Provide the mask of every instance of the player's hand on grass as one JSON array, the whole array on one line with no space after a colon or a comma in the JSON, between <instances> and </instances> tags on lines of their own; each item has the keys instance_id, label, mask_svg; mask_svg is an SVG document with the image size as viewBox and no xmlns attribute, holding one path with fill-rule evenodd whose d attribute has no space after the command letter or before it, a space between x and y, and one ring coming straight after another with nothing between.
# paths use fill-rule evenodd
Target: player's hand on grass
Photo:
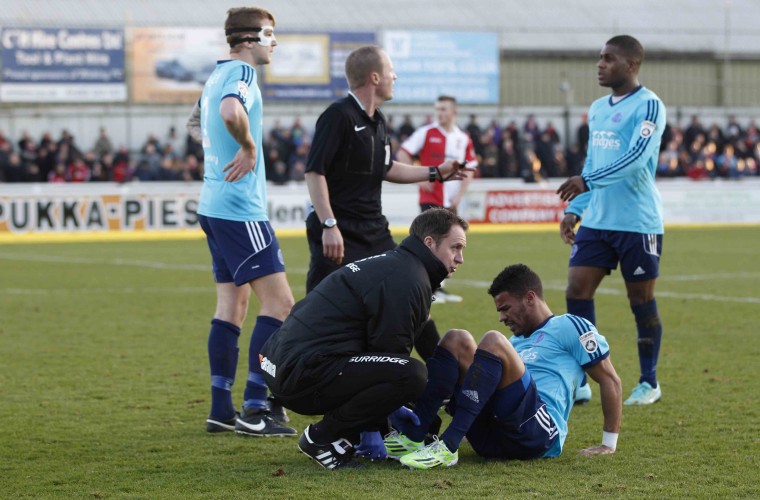
<instances>
[{"instance_id":1,"label":"player's hand on grass","mask_svg":"<svg viewBox=\"0 0 760 500\"><path fill-rule=\"evenodd\" d=\"M340 231L336 225L335 227L327 229L323 229L322 236L323 253L325 257L339 265L342 263L344 256L344 242Z\"/></svg>"},{"instance_id":2,"label":"player's hand on grass","mask_svg":"<svg viewBox=\"0 0 760 500\"><path fill-rule=\"evenodd\" d=\"M360 443L356 448L356 455L367 458L371 460L383 460L387 458L387 452L381 435L379 431L367 431L360 433Z\"/></svg>"},{"instance_id":3,"label":"player's hand on grass","mask_svg":"<svg viewBox=\"0 0 760 500\"><path fill-rule=\"evenodd\" d=\"M562 200L568 202L572 200L577 196L588 190L584 180L581 176L572 176L565 181L557 190L556 192Z\"/></svg>"},{"instance_id":4,"label":"player's hand on grass","mask_svg":"<svg viewBox=\"0 0 760 500\"><path fill-rule=\"evenodd\" d=\"M235 182L243 178L245 175L254 170L256 163L256 152L255 148L249 149L240 148L231 162L224 167L223 171L226 172L225 181L230 182Z\"/></svg>"},{"instance_id":5,"label":"player's hand on grass","mask_svg":"<svg viewBox=\"0 0 760 500\"><path fill-rule=\"evenodd\" d=\"M604 445L599 445L580 450L577 454L584 456L590 456L611 454L615 454L615 449L608 447Z\"/></svg>"},{"instance_id":6,"label":"player's hand on grass","mask_svg":"<svg viewBox=\"0 0 760 500\"><path fill-rule=\"evenodd\" d=\"M560 235L563 241L567 244L572 245L574 242L575 237L575 233L574 229L579 219L575 214L569 213L565 215L560 224Z\"/></svg>"}]
</instances>

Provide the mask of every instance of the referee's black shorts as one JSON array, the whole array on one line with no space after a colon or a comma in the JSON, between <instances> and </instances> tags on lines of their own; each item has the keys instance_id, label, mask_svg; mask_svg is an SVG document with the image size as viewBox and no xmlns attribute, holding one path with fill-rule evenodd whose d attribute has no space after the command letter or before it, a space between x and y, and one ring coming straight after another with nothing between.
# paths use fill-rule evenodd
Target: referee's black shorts
<instances>
[{"instance_id":1,"label":"referee's black shorts","mask_svg":"<svg viewBox=\"0 0 760 500\"><path fill-rule=\"evenodd\" d=\"M313 212L306 218L307 237L310 253L310 262L307 277L306 288L307 294L328 275L343 265L365 258L373 256L395 248L396 244L392 238L387 220L384 216L378 219L366 220L344 218L338 219L338 227L341 232L344 243L344 258L342 264L338 265L324 256L322 241L322 226L315 212Z\"/></svg>"}]
</instances>

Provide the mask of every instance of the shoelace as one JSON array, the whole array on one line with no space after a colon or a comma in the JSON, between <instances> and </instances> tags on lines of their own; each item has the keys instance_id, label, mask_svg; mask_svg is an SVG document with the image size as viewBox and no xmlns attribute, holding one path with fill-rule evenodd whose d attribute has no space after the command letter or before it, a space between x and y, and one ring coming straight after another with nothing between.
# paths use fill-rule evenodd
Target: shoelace
<instances>
[{"instance_id":1,"label":"shoelace","mask_svg":"<svg viewBox=\"0 0 760 500\"><path fill-rule=\"evenodd\" d=\"M420 455L425 458L429 458L433 456L437 452L441 451L442 446L446 446L443 442L439 440L438 436L433 436L433 442L427 446L419 450Z\"/></svg>"},{"instance_id":2,"label":"shoelace","mask_svg":"<svg viewBox=\"0 0 760 500\"><path fill-rule=\"evenodd\" d=\"M384 440L387 439L398 438L400 434L397 430L394 429L392 430L384 436Z\"/></svg>"}]
</instances>

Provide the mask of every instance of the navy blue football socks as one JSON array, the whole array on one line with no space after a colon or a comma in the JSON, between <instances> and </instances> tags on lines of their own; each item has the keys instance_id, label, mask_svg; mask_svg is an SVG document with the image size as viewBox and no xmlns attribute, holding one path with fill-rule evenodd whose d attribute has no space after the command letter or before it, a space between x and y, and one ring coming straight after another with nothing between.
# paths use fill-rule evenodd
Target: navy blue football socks
<instances>
[{"instance_id":1,"label":"navy blue football socks","mask_svg":"<svg viewBox=\"0 0 760 500\"><path fill-rule=\"evenodd\" d=\"M566 299L566 303L567 313L584 318L596 326L595 305L594 300Z\"/></svg>"},{"instance_id":2,"label":"navy blue football socks","mask_svg":"<svg viewBox=\"0 0 760 500\"><path fill-rule=\"evenodd\" d=\"M662 326L659 314L657 309L656 300L651 301L642 305L631 306L636 322L638 337L638 349L641 374L639 382L648 382L653 388L657 386L656 370L661 342L662 332Z\"/></svg>"},{"instance_id":3,"label":"navy blue football socks","mask_svg":"<svg viewBox=\"0 0 760 500\"><path fill-rule=\"evenodd\" d=\"M434 348L432 356L428 358L426 363L428 374L428 381L422 394L415 403L414 413L420 418L420 426L415 426L406 421L394 422L394 426L398 425L397 430L412 440L419 442L423 441L444 400L451 396L459 377L459 368L458 361L451 352L439 345Z\"/></svg>"},{"instance_id":4,"label":"navy blue football socks","mask_svg":"<svg viewBox=\"0 0 760 500\"><path fill-rule=\"evenodd\" d=\"M472 364L465 375L461 388L454 396L456 400L456 411L449 426L442 434L440 438L451 452L458 450L460 443L499 385L503 371L501 359L486 351L477 348Z\"/></svg>"},{"instance_id":5,"label":"navy blue football socks","mask_svg":"<svg viewBox=\"0 0 760 500\"><path fill-rule=\"evenodd\" d=\"M211 379L211 416L224 420L234 417L235 413L232 397L231 389L234 382L238 358L238 340L240 333L240 328L231 323L213 318L208 339L208 351Z\"/></svg>"},{"instance_id":6,"label":"navy blue football socks","mask_svg":"<svg viewBox=\"0 0 760 500\"><path fill-rule=\"evenodd\" d=\"M260 408L266 408L267 390L267 386L264 380L263 373L261 369L259 355L262 347L275 331L282 325L282 321L272 317L259 315L257 318L251 337L249 348L249 371L244 394L244 398L243 409Z\"/></svg>"},{"instance_id":7,"label":"navy blue football socks","mask_svg":"<svg viewBox=\"0 0 760 500\"><path fill-rule=\"evenodd\" d=\"M596 326L595 304L593 299L589 300L571 299L566 299L566 303L567 313L584 318ZM587 384L587 378L585 372L579 385L579 386L583 386Z\"/></svg>"}]
</instances>

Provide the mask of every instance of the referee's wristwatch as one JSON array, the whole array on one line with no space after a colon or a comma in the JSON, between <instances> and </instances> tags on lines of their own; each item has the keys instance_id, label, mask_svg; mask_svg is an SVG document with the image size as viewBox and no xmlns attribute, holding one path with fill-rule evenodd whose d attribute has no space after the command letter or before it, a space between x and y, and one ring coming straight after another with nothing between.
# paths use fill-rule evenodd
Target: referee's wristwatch
<instances>
[{"instance_id":1,"label":"referee's wristwatch","mask_svg":"<svg viewBox=\"0 0 760 500\"><path fill-rule=\"evenodd\" d=\"M323 221L322 226L324 228L332 228L336 226L338 221L334 218L328 218Z\"/></svg>"}]
</instances>

